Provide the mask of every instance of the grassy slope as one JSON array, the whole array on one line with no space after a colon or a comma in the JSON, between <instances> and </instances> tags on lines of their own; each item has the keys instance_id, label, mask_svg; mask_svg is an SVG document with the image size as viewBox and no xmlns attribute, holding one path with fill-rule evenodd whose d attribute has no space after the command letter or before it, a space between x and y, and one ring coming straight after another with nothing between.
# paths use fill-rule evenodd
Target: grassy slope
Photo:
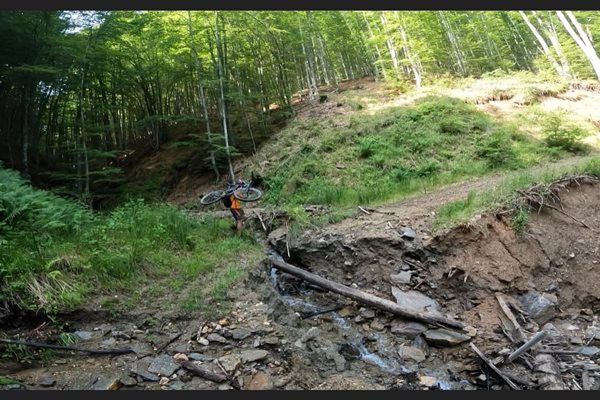
<instances>
[{"instance_id":1,"label":"grassy slope","mask_svg":"<svg viewBox=\"0 0 600 400\"><path fill-rule=\"evenodd\" d=\"M279 134L276 141L267 145L255 158L252 168L265 176L267 184L265 200L297 211L300 205L313 204L334 205L338 215L344 215L343 209L351 206L378 203L393 200L408 194L440 185L497 172L525 169L545 161L558 160L586 150L579 146L567 146L564 141L549 145L544 139L547 134L585 136L589 131L589 124L584 121L570 121L564 113L549 112L539 107L537 96L559 94L567 89L562 83L540 81L538 77L524 77L506 89L499 90L491 78L484 90L475 91L470 97L473 102L487 94L492 97L499 92L510 92L511 96L520 96L528 105L510 117L494 118L469 102L461 99L439 95L452 89L433 88L427 92L439 94L417 98L414 102L397 100L397 96L381 91L344 92L330 97L330 101L354 111L315 118L298 118ZM335 217L325 220L330 223Z\"/></svg>"},{"instance_id":2,"label":"grassy slope","mask_svg":"<svg viewBox=\"0 0 600 400\"><path fill-rule=\"evenodd\" d=\"M220 218L193 219L173 206L162 204L148 204L141 200L131 201L110 212L93 215L78 204L30 187L14 172L0 167L0 283L0 297L25 309L42 310L51 313L65 311L84 304L94 304L116 312L142 304L157 309L191 310L198 309L219 311L218 306L226 299L226 288L244 275L244 264L257 262L263 255L259 245L250 234L237 235L230 229L231 221Z\"/></svg>"},{"instance_id":3,"label":"grassy slope","mask_svg":"<svg viewBox=\"0 0 600 400\"><path fill-rule=\"evenodd\" d=\"M577 134L591 128L582 120L571 121L563 114L549 113L538 104L540 95L558 93L565 90L564 84L544 81L536 77L526 76L502 80L461 81L470 87L435 87L399 96L398 89L373 83L364 90L353 90L329 95L328 102L294 120L252 159L248 174L254 169L266 178L265 202L285 208L300 221L308 222L302 206L306 204L331 205L332 211L317 222L327 223L339 220L354 206L388 201L438 185L502 171L520 171L544 161L566 157L579 149L566 146L549 146L543 139L544 133ZM215 306L225 300L227 288L244 274L244 265L257 262L262 256L259 244L249 235L236 237L229 231L229 218L194 220L173 207L133 201L107 214L87 215L75 204L65 205L53 198L47 198L15 183L10 187L0 188L0 261L0 294L27 309L64 310L91 300L115 311L135 306L143 299L151 299L158 308L218 310ZM474 99L497 96L500 92L522 97L527 105L513 115L494 118L472 104ZM470 212L494 203L471 197L462 204L451 206L441 213L440 225L462 218ZM63 211L50 215L41 212L48 205ZM80 220L64 219L64 215L80 215ZM25 218L5 218L13 212ZM472 101L449 97L449 93ZM22 199L32 195L31 204ZM112 294L125 294L116 300Z\"/></svg>"}]
</instances>

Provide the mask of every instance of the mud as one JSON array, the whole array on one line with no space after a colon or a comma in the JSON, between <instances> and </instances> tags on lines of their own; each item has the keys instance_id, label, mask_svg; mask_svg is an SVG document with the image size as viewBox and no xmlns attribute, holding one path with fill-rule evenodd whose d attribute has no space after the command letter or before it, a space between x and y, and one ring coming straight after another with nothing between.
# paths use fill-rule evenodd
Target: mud
<instances>
[{"instance_id":1,"label":"mud","mask_svg":"<svg viewBox=\"0 0 600 400\"><path fill-rule=\"evenodd\" d=\"M167 315L146 311L112 320L105 314L84 312L66 317L66 330L82 337L77 346L89 348L132 348L133 354L100 356L77 352L58 352L50 359L25 365L3 360L0 373L20 380L22 389L177 390L290 389L413 389L504 389L507 385L476 356L465 341L453 346L429 340L431 327L419 326L319 289L261 264L250 267L248 278L227 295L236 302L230 315L218 321L205 321L201 315ZM429 229L430 215L423 211L405 215L374 213L304 234L290 242L282 231L273 231L269 238L270 245L283 256L290 250L288 261L332 280L393 300L392 287L420 292L439 303L440 312L478 329L472 341L489 359L497 359L503 372L511 375L522 389L600 387L599 371L600 337L597 315L600 310L600 293L596 288L600 278L600 185L581 183L561 193L560 211L546 209L531 214L529 226L523 234L517 235L506 220L494 215L482 216L464 225L433 235ZM513 309L526 339L543 328L549 335L513 363L503 363L504 357L521 345L510 340L503 327L504 316L496 296L498 292L518 306ZM217 368L216 359L234 381L217 383L193 375L175 362L175 355ZM515 310L526 308L520 301L526 293L537 293L555 301L556 306L547 310L543 323ZM38 320L26 327L22 322L4 330L11 337L50 339L57 333L39 329ZM413 239L398 232L403 227L410 227L417 233Z\"/></svg>"}]
</instances>

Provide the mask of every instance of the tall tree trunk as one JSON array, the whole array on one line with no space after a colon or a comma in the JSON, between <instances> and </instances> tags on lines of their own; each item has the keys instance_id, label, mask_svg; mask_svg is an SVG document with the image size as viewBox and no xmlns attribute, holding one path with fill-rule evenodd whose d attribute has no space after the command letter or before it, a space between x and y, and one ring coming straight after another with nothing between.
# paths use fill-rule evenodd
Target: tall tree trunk
<instances>
[{"instance_id":1,"label":"tall tree trunk","mask_svg":"<svg viewBox=\"0 0 600 400\"><path fill-rule=\"evenodd\" d=\"M305 37L303 33L301 21L299 27L303 54L305 58L306 73L307 77L308 85L308 91L309 100L311 101L315 100L318 96L318 92L313 61L305 43Z\"/></svg>"},{"instance_id":2,"label":"tall tree trunk","mask_svg":"<svg viewBox=\"0 0 600 400\"><path fill-rule=\"evenodd\" d=\"M562 11L556 11L557 14L564 27L583 52L591 64L598 79L600 79L600 60L589 38L582 28L572 12L567 11L567 15L577 30L577 33L575 31L569 22L565 17Z\"/></svg>"},{"instance_id":3,"label":"tall tree trunk","mask_svg":"<svg viewBox=\"0 0 600 400\"><path fill-rule=\"evenodd\" d=\"M382 54L376 41L374 35L373 31L365 13L365 12L362 13L363 17L368 29L371 41L373 41L374 45L377 55L377 59L374 63L376 72L376 75L378 75L378 71L377 67L379 64L381 72L381 76L383 79L387 79L387 75L384 67L380 63L382 60Z\"/></svg>"},{"instance_id":4,"label":"tall tree trunk","mask_svg":"<svg viewBox=\"0 0 600 400\"><path fill-rule=\"evenodd\" d=\"M194 60L196 77L198 83L201 105L205 122L207 139L210 162L217 181L218 181L220 176L216 162L214 150L212 142L209 116L202 82L200 61L195 43L191 15L191 11L188 11L188 25L190 44Z\"/></svg>"},{"instance_id":5,"label":"tall tree trunk","mask_svg":"<svg viewBox=\"0 0 600 400\"><path fill-rule=\"evenodd\" d=\"M397 53L395 45L392 37L386 31L386 19L383 11L380 15L380 19L383 32L386 37L386 42L392 63L393 67L397 77L399 78L399 62Z\"/></svg>"},{"instance_id":6,"label":"tall tree trunk","mask_svg":"<svg viewBox=\"0 0 600 400\"><path fill-rule=\"evenodd\" d=\"M529 28L536 38L542 49L542 50L559 76L563 76L563 70L557 60L553 57L547 44L545 40L534 25L530 22L527 16L523 11L519 11L521 16Z\"/></svg>"},{"instance_id":7,"label":"tall tree trunk","mask_svg":"<svg viewBox=\"0 0 600 400\"><path fill-rule=\"evenodd\" d=\"M455 35L454 31L451 26L446 16L443 11L436 11L438 19L440 22L445 32L453 51L452 52L460 74L465 76L467 72L465 65L464 56L461 50Z\"/></svg>"},{"instance_id":8,"label":"tall tree trunk","mask_svg":"<svg viewBox=\"0 0 600 400\"><path fill-rule=\"evenodd\" d=\"M84 96L84 88L85 70L85 66L82 67L81 75L79 93L79 100L80 122L80 135L82 146L83 155L84 161L84 184L82 196L85 203L91 206L90 191L90 179L89 162L87 146L87 132L85 127L84 112L83 102Z\"/></svg>"},{"instance_id":9,"label":"tall tree trunk","mask_svg":"<svg viewBox=\"0 0 600 400\"><path fill-rule=\"evenodd\" d=\"M561 46L556 32L550 16L547 21L543 21L535 11L531 11L540 25L544 28L546 35L550 41L559 59L562 71L560 75L566 78L573 77L569 63L565 55L562 50L562 46Z\"/></svg>"},{"instance_id":10,"label":"tall tree trunk","mask_svg":"<svg viewBox=\"0 0 600 400\"><path fill-rule=\"evenodd\" d=\"M398 12L396 10L396 16L399 22L399 30L401 35L403 46L404 52L409 62L410 69L413 75L415 82L416 87L419 88L421 87L422 79L422 66L418 54L414 53L408 39L408 36L402 23L402 20Z\"/></svg>"},{"instance_id":11,"label":"tall tree trunk","mask_svg":"<svg viewBox=\"0 0 600 400\"><path fill-rule=\"evenodd\" d=\"M227 160L229 169L230 181L235 182L235 177L231 159L231 154L229 144L229 138L227 114L223 80L224 80L223 55L222 56L223 49L221 45L221 40L219 34L219 20L218 11L215 11L215 37L217 50L218 70L220 93L221 112L222 118L222 124L224 132L224 136Z\"/></svg>"},{"instance_id":12,"label":"tall tree trunk","mask_svg":"<svg viewBox=\"0 0 600 400\"><path fill-rule=\"evenodd\" d=\"M22 154L23 168L25 173L29 178L29 145L30 129L29 118L30 98L29 94L27 89L26 89L24 105L23 128L23 135Z\"/></svg>"}]
</instances>

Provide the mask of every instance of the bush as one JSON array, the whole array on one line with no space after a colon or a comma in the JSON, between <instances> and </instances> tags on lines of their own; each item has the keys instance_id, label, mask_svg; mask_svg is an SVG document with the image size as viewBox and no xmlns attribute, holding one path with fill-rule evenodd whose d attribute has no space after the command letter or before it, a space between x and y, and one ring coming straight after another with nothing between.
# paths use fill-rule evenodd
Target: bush
<instances>
[{"instance_id":1,"label":"bush","mask_svg":"<svg viewBox=\"0 0 600 400\"><path fill-rule=\"evenodd\" d=\"M575 151L581 150L581 146L580 139L586 136L586 132L581 128L565 122L563 116L556 114L549 114L543 122L543 129L542 131L546 142L549 146L561 148L565 150L574 152Z\"/></svg>"},{"instance_id":2,"label":"bush","mask_svg":"<svg viewBox=\"0 0 600 400\"><path fill-rule=\"evenodd\" d=\"M21 309L47 313L66 312L81 304L91 295L114 290L131 291L145 285L131 285L133 277L138 284L146 277L152 277L148 291L157 283L156 278L162 276L191 278L202 272L210 272L218 266L238 261L242 252L246 257L256 246L255 240L231 235L227 219L219 218L196 220L172 205L147 203L142 200L132 200L109 213L95 215L78 203L29 186L16 172L0 168L0 299ZM219 292L233 281L228 277L219 284Z\"/></svg>"},{"instance_id":3,"label":"bush","mask_svg":"<svg viewBox=\"0 0 600 400\"><path fill-rule=\"evenodd\" d=\"M486 136L478 143L476 152L478 156L484 158L492 169L506 166L515 161L516 155L512 145L511 136L503 131L496 131Z\"/></svg>"},{"instance_id":4,"label":"bush","mask_svg":"<svg viewBox=\"0 0 600 400\"><path fill-rule=\"evenodd\" d=\"M379 141L377 137L368 136L363 138L359 138L358 144L359 154L360 158L368 158L375 154L376 151L379 146Z\"/></svg>"}]
</instances>

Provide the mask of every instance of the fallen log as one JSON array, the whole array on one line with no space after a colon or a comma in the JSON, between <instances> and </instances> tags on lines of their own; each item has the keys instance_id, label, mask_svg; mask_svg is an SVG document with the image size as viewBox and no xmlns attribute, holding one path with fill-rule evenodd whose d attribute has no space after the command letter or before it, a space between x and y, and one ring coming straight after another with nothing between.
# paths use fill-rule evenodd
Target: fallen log
<instances>
[{"instance_id":1,"label":"fallen log","mask_svg":"<svg viewBox=\"0 0 600 400\"><path fill-rule=\"evenodd\" d=\"M178 362L183 368L200 377L214 382L220 383L228 381L228 376L222 373L216 372L213 369L206 365L199 365L191 361L187 360L178 360Z\"/></svg>"},{"instance_id":2,"label":"fallen log","mask_svg":"<svg viewBox=\"0 0 600 400\"><path fill-rule=\"evenodd\" d=\"M511 389L516 390L521 390L515 383L511 381L511 379L501 372L492 361L489 360L477 347L474 343L469 343L471 348L485 363L487 365L502 379L508 384Z\"/></svg>"},{"instance_id":3,"label":"fallen log","mask_svg":"<svg viewBox=\"0 0 600 400\"><path fill-rule=\"evenodd\" d=\"M221 369L222 373L217 372L212 368L205 364L200 365L188 360L182 359L176 361L185 369L195 375L208 380L218 383L227 382L235 389L240 390L240 386L236 379L226 374L222 366L218 364L218 360L216 365Z\"/></svg>"},{"instance_id":4,"label":"fallen log","mask_svg":"<svg viewBox=\"0 0 600 400\"><path fill-rule=\"evenodd\" d=\"M460 329L467 331L472 331L472 329L461 322L435 314L424 312L416 312L409 310L390 300L384 299L373 295L326 279L285 262L281 257L274 255L270 255L269 260L274 267L297 277L333 292L352 299L362 303L405 318L419 321L438 326L445 326Z\"/></svg>"},{"instance_id":5,"label":"fallen log","mask_svg":"<svg viewBox=\"0 0 600 400\"><path fill-rule=\"evenodd\" d=\"M88 349L76 347L58 345L36 342L20 341L16 340L4 339L0 339L0 343L12 344L28 346L29 347L46 348L58 350L64 350L73 351L84 352L92 354L120 354L132 353L136 352L131 348L115 349Z\"/></svg>"},{"instance_id":6,"label":"fallen log","mask_svg":"<svg viewBox=\"0 0 600 400\"><path fill-rule=\"evenodd\" d=\"M536 334L520 347L508 356L507 361L509 363L513 361L518 357L528 350L547 336L547 331L540 331L536 333Z\"/></svg>"}]
</instances>

